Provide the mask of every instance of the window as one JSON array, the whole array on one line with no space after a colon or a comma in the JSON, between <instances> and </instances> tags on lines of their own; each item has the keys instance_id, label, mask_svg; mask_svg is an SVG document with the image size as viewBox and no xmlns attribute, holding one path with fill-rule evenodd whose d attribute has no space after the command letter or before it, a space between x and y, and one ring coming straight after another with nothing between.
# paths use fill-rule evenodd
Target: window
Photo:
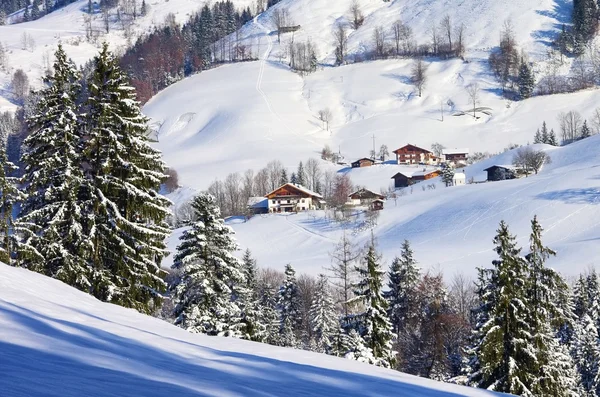
<instances>
[{"instance_id":1,"label":"window","mask_svg":"<svg viewBox=\"0 0 600 397\"><path fill-rule=\"evenodd\" d=\"M302 199L301 202L304 203L305 201L305 199Z\"/></svg>"},{"instance_id":2,"label":"window","mask_svg":"<svg viewBox=\"0 0 600 397\"><path fill-rule=\"evenodd\" d=\"M272 203L275 204L276 204L276 200L272 200Z\"/></svg>"},{"instance_id":3,"label":"window","mask_svg":"<svg viewBox=\"0 0 600 397\"><path fill-rule=\"evenodd\" d=\"M281 200L278 200L277 203L280 204L281 204Z\"/></svg>"},{"instance_id":4,"label":"window","mask_svg":"<svg viewBox=\"0 0 600 397\"><path fill-rule=\"evenodd\" d=\"M289 205L291 202L291 200L288 199L287 202Z\"/></svg>"}]
</instances>

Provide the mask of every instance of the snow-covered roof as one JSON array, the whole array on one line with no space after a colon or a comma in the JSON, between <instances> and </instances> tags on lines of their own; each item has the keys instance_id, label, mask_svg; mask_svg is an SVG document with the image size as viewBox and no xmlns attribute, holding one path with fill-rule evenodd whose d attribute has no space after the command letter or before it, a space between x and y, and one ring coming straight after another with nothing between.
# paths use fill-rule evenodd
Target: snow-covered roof
<instances>
[{"instance_id":1,"label":"snow-covered roof","mask_svg":"<svg viewBox=\"0 0 600 397\"><path fill-rule=\"evenodd\" d=\"M250 197L247 204L249 208L250 207L257 208L268 207L268 202L267 198L263 197Z\"/></svg>"},{"instance_id":2,"label":"snow-covered roof","mask_svg":"<svg viewBox=\"0 0 600 397\"><path fill-rule=\"evenodd\" d=\"M286 186L291 186L296 189L310 196L322 199L324 197L323 196L301 185L297 184L290 183L286 183L266 195L267 196L268 196L280 189Z\"/></svg>"},{"instance_id":3,"label":"snow-covered roof","mask_svg":"<svg viewBox=\"0 0 600 397\"><path fill-rule=\"evenodd\" d=\"M461 173L455 173L453 177L453 179L466 179L466 175L464 173L460 172Z\"/></svg>"},{"instance_id":4,"label":"snow-covered roof","mask_svg":"<svg viewBox=\"0 0 600 397\"><path fill-rule=\"evenodd\" d=\"M508 169L509 170L517 170L520 168L513 165L497 164L495 164L483 170L486 171L495 167Z\"/></svg>"},{"instance_id":5,"label":"snow-covered roof","mask_svg":"<svg viewBox=\"0 0 600 397\"><path fill-rule=\"evenodd\" d=\"M402 171L397 173L393 176L392 177L393 179L396 175L400 174L408 178L411 178L417 176L422 176L431 174L431 173L439 171L437 168L428 168L426 169L421 169L417 171Z\"/></svg>"},{"instance_id":6,"label":"snow-covered roof","mask_svg":"<svg viewBox=\"0 0 600 397\"><path fill-rule=\"evenodd\" d=\"M453 149L443 149L442 152L443 155L466 154L470 153L468 148L455 148Z\"/></svg>"}]
</instances>

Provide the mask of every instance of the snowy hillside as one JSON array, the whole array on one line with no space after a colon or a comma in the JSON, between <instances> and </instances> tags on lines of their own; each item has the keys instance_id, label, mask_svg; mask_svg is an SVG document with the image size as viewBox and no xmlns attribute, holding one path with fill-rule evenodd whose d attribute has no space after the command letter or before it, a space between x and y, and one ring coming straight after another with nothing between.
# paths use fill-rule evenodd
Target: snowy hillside
<instances>
[{"instance_id":1,"label":"snowy hillside","mask_svg":"<svg viewBox=\"0 0 600 397\"><path fill-rule=\"evenodd\" d=\"M544 242L558 252L557 257L550 260L548 264L566 275L573 275L597 264L600 248L597 242L600 235L600 190L598 182L600 175L599 135L563 148L539 147L547 149L553 161L539 173L524 179L445 188L437 181L437 189L423 191L419 184L395 201L389 200L379 217L378 225L374 230L379 248L388 264L399 253L400 245L404 239L410 240L418 260L425 269L435 268L441 270L449 277L461 272L474 278L476 266L489 266L494 256L492 241L500 220L506 221L522 246L527 246L530 229L529 222L536 214L545 230ZM250 248L261 266L281 269L289 261L301 272L316 274L330 266L330 254L343 231L338 223L305 214L256 216L247 223L232 223L243 249ZM481 179L483 169L494 164L512 163L513 151L466 168L467 177ZM370 232L366 230L351 235L361 247L370 240ZM366 179L376 179L379 167L384 169L390 166L373 166L363 171L370 174Z\"/></svg>"},{"instance_id":2,"label":"snowy hillside","mask_svg":"<svg viewBox=\"0 0 600 397\"><path fill-rule=\"evenodd\" d=\"M158 396L172 395L185 396L378 396L445 397L464 396L479 397L497 395L487 391L444 384L352 361L304 351L281 348L249 342L189 333L165 322L124 308L101 302L58 281L24 270L0 264L0 387L4 396L108 396L123 395Z\"/></svg>"}]
</instances>

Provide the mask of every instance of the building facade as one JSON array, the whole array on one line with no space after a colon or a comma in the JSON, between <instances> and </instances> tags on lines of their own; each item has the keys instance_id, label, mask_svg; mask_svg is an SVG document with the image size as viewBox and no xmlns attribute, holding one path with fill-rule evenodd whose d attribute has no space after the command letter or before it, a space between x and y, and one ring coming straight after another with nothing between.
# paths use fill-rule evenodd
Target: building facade
<instances>
[{"instance_id":1,"label":"building facade","mask_svg":"<svg viewBox=\"0 0 600 397\"><path fill-rule=\"evenodd\" d=\"M281 186L265 196L268 200L268 212L271 213L297 212L322 208L325 204L321 195L315 192L309 190L300 185L289 183Z\"/></svg>"},{"instance_id":2,"label":"building facade","mask_svg":"<svg viewBox=\"0 0 600 397\"><path fill-rule=\"evenodd\" d=\"M439 163L439 159L430 151L416 146L411 144L405 146L398 149L392 152L396 154L396 159L398 164L427 164L431 165Z\"/></svg>"}]
</instances>

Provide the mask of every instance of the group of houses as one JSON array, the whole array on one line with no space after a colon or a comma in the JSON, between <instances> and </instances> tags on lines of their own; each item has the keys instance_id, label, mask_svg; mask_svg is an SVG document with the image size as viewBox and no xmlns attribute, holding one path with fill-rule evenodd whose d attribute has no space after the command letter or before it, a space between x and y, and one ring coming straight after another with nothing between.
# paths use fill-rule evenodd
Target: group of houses
<instances>
[{"instance_id":1,"label":"group of houses","mask_svg":"<svg viewBox=\"0 0 600 397\"><path fill-rule=\"evenodd\" d=\"M466 165L469 154L469 148L457 149L442 149L442 156L437 156L432 152L412 144L408 144L393 151L396 157L396 163L402 165L414 165L418 164L423 165L436 166L442 164L449 164L455 166ZM351 163L352 168L357 168L368 167L376 164L377 160L370 158L362 158Z\"/></svg>"}]
</instances>

